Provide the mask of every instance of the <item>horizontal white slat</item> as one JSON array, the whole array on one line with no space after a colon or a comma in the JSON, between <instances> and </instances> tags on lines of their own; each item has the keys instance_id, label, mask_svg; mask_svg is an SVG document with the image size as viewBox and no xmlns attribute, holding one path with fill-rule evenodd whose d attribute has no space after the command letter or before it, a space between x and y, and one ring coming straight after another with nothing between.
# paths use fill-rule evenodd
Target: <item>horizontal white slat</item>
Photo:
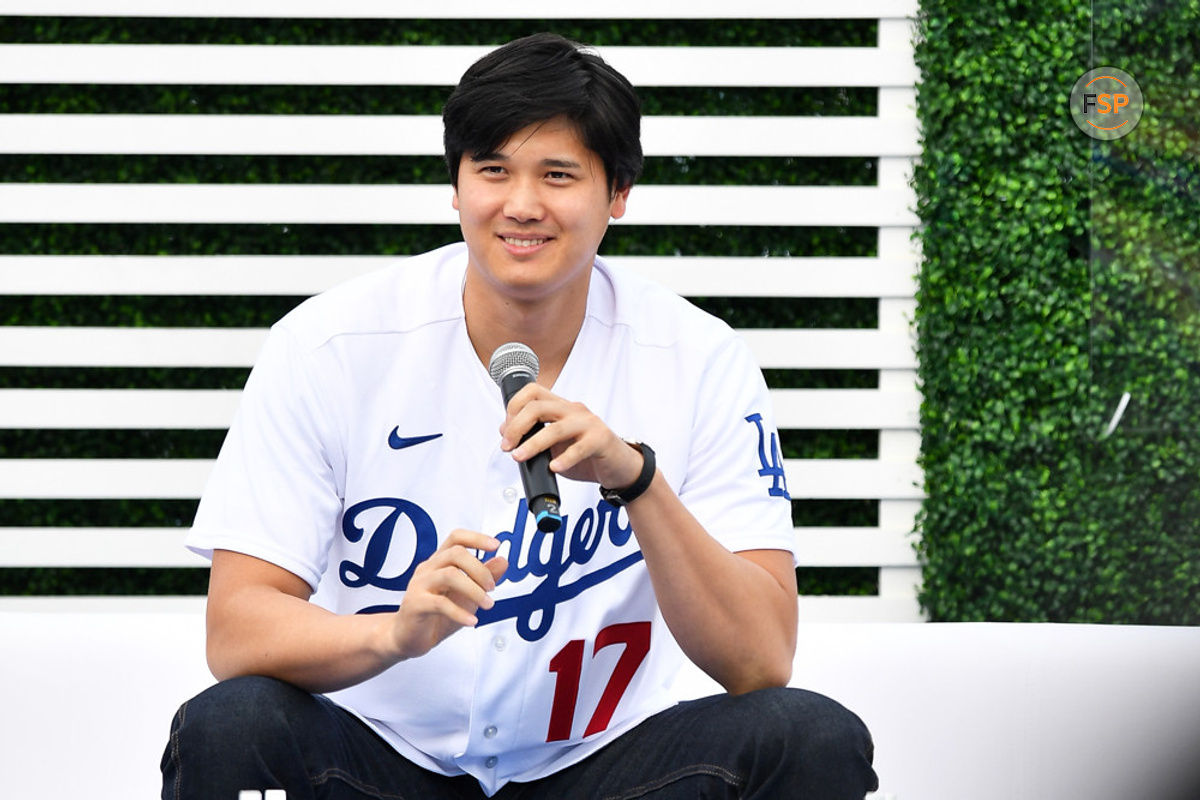
<instances>
[{"instance_id":1,"label":"horizontal white slat","mask_svg":"<svg viewBox=\"0 0 1200 800\"><path fill-rule=\"evenodd\" d=\"M0 44L0 80L7 83L361 85L455 85L468 66L495 47L482 46L263 45L45 44ZM919 77L910 50L867 47L599 47L601 55L636 86L913 86Z\"/></svg>"},{"instance_id":2,"label":"horizontal white slat","mask_svg":"<svg viewBox=\"0 0 1200 800\"><path fill-rule=\"evenodd\" d=\"M458 224L458 215L451 205L451 187L437 185L157 184L38 184L0 183L0 223L169 223L286 224ZM682 186L646 185L633 188L626 215L616 223L645 225L916 226L915 200L911 190L837 186Z\"/></svg>"},{"instance_id":3,"label":"horizontal white slat","mask_svg":"<svg viewBox=\"0 0 1200 800\"><path fill-rule=\"evenodd\" d=\"M187 528L0 528L0 567L173 567L206 566L208 561L183 548L183 538L187 532Z\"/></svg>"},{"instance_id":4,"label":"horizontal white slat","mask_svg":"<svg viewBox=\"0 0 1200 800\"><path fill-rule=\"evenodd\" d=\"M123 498L163 499L196 498L200 496L212 465L211 460L195 459L0 459L0 498L57 499L90 499ZM784 465L793 498L833 499L921 498L921 472L914 463L867 460L807 460L787 459Z\"/></svg>"},{"instance_id":5,"label":"horizontal white slat","mask_svg":"<svg viewBox=\"0 0 1200 800\"><path fill-rule=\"evenodd\" d=\"M0 613L77 614L109 615L114 614L160 614L187 615L202 620L207 603L206 596L150 595L112 596L82 595L0 596Z\"/></svg>"},{"instance_id":6,"label":"horizontal white slat","mask_svg":"<svg viewBox=\"0 0 1200 800\"><path fill-rule=\"evenodd\" d=\"M393 264L403 257L375 256L79 256L36 255L32 256L0 256L0 285L6 294L65 295L266 295L305 296L318 293L346 280Z\"/></svg>"},{"instance_id":7,"label":"horizontal white slat","mask_svg":"<svg viewBox=\"0 0 1200 800\"><path fill-rule=\"evenodd\" d=\"M75 256L37 255L33 256L0 256L0 284L6 294L113 295L308 295L317 293L347 279L384 267L395 260L390 257L362 256L338 257L314 256Z\"/></svg>"},{"instance_id":8,"label":"horizontal white slat","mask_svg":"<svg viewBox=\"0 0 1200 800\"><path fill-rule=\"evenodd\" d=\"M849 298L854 297L892 298L912 298L916 293L919 264L915 256L909 260L847 257L673 257L604 256L607 261L632 269L684 296ZM0 257L0 275L3 275L3 257Z\"/></svg>"},{"instance_id":9,"label":"horizontal white slat","mask_svg":"<svg viewBox=\"0 0 1200 800\"><path fill-rule=\"evenodd\" d=\"M0 326L0 366L206 367L251 367L265 339L266 329L174 328L93 328ZM916 367L916 359L909 336L868 330L739 329L762 368L825 369L903 369Z\"/></svg>"},{"instance_id":10,"label":"horizontal white slat","mask_svg":"<svg viewBox=\"0 0 1200 800\"><path fill-rule=\"evenodd\" d=\"M232 423L241 395L241 390L44 389L0 389L0 427L19 429L226 429Z\"/></svg>"},{"instance_id":11,"label":"horizontal white slat","mask_svg":"<svg viewBox=\"0 0 1200 800\"><path fill-rule=\"evenodd\" d=\"M0 389L0 428L31 429L222 429L231 425L240 397L240 390L50 389ZM917 429L920 398L918 391L889 391L846 389L776 389L771 392L777 425L781 428L802 429Z\"/></svg>"},{"instance_id":12,"label":"horizontal white slat","mask_svg":"<svg viewBox=\"0 0 1200 800\"><path fill-rule=\"evenodd\" d=\"M200 496L212 466L211 459L8 459L0 461L0 498L53 499L194 499Z\"/></svg>"},{"instance_id":13,"label":"horizontal white slat","mask_svg":"<svg viewBox=\"0 0 1200 800\"><path fill-rule=\"evenodd\" d=\"M358 155L442 155L442 119L436 116L280 115L243 115L1 114L0 153L133 154ZM644 117L642 124L642 145L646 156L915 156L919 153L918 128L915 114L907 118L850 117Z\"/></svg>"},{"instance_id":14,"label":"horizontal white slat","mask_svg":"<svg viewBox=\"0 0 1200 800\"><path fill-rule=\"evenodd\" d=\"M775 389L771 393L777 427L791 429L915 429L919 427L919 409L922 395L914 388L908 391L884 391L869 389Z\"/></svg>"},{"instance_id":15,"label":"horizontal white slat","mask_svg":"<svg viewBox=\"0 0 1200 800\"><path fill-rule=\"evenodd\" d=\"M0 14L44 16L115 16L190 17L443 19L448 18L620 19L829 18L868 18L913 17L917 12L918 0L840 0L834 9L824 0L745 0L734 5L724 0L692 0L686 4L671 0L610 0L602 4L575 1L548 5L540 0L510 0L502 5L486 0L406 0L402 4L393 0L0 0Z\"/></svg>"},{"instance_id":16,"label":"horizontal white slat","mask_svg":"<svg viewBox=\"0 0 1200 800\"><path fill-rule=\"evenodd\" d=\"M76 256L36 255L32 256L0 256L0 286L6 294L117 295L306 295L318 293L350 278L398 263L402 256ZM916 290L917 261L845 257L661 257L611 256L608 262L639 272L685 296L856 297L911 298Z\"/></svg>"},{"instance_id":17,"label":"horizontal white slat","mask_svg":"<svg viewBox=\"0 0 1200 800\"><path fill-rule=\"evenodd\" d=\"M0 567L171 567L204 566L209 562L185 549L183 544L188 528L0 528ZM798 528L796 532L797 553L801 566L821 567L890 566L911 566L917 563L911 534L903 531L868 528Z\"/></svg>"},{"instance_id":18,"label":"horizontal white slat","mask_svg":"<svg viewBox=\"0 0 1200 800\"><path fill-rule=\"evenodd\" d=\"M923 499L923 473L915 462L885 461L866 459L785 459L784 466L792 499Z\"/></svg>"},{"instance_id":19,"label":"horizontal white slat","mask_svg":"<svg viewBox=\"0 0 1200 800\"><path fill-rule=\"evenodd\" d=\"M906 335L881 333L874 330L853 330L833 329L823 330L741 329L739 332L754 353L761 368L824 369L895 369L916 368L917 362L912 339Z\"/></svg>"},{"instance_id":20,"label":"horizontal white slat","mask_svg":"<svg viewBox=\"0 0 1200 800\"><path fill-rule=\"evenodd\" d=\"M806 527L796 529L797 556L801 566L820 567L893 566L912 566L918 563L917 556L913 546L915 539L911 532L897 529L861 528Z\"/></svg>"},{"instance_id":21,"label":"horizontal white slat","mask_svg":"<svg viewBox=\"0 0 1200 800\"><path fill-rule=\"evenodd\" d=\"M41 327L0 326L0 366L201 367L247 367L252 365L266 337L266 329L105 328Z\"/></svg>"}]
</instances>

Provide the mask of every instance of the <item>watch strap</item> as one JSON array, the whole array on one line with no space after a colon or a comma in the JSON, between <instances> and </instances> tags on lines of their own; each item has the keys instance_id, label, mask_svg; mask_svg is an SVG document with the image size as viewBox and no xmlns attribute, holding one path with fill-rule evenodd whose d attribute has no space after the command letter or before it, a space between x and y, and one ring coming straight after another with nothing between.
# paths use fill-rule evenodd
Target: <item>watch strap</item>
<instances>
[{"instance_id":1,"label":"watch strap","mask_svg":"<svg viewBox=\"0 0 1200 800\"><path fill-rule=\"evenodd\" d=\"M648 445L641 442L626 442L632 447L642 453L643 457L642 469L637 478L630 486L622 489L612 489L601 486L600 491L601 497L615 507L620 507L632 502L645 492L652 482L656 469L656 460L654 450Z\"/></svg>"}]
</instances>

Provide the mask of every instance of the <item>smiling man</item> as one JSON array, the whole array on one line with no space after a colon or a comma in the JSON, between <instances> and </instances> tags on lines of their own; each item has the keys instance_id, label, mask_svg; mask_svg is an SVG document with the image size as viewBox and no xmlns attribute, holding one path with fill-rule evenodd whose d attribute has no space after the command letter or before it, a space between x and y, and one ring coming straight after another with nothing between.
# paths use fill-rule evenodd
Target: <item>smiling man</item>
<instances>
[{"instance_id":1,"label":"smiling man","mask_svg":"<svg viewBox=\"0 0 1200 800\"><path fill-rule=\"evenodd\" d=\"M213 558L208 608L208 659L219 683L179 709L163 761L163 798L234 798L241 789L285 788L289 798L860 798L875 785L869 735L859 719L831 699L786 686L796 645L796 593L789 497L765 384L745 346L726 324L596 256L609 222L624 215L641 163L639 103L631 85L593 52L545 33L511 42L470 67L444 108L446 158L464 240L331 290L304 303L275 326L255 367L190 533L188 547ZM521 490L520 465L546 451L561 494L561 526L551 531L533 523ZM514 341L536 354L536 378L504 403L486 370L494 352ZM667 691L684 655L721 683L727 693L676 705Z\"/></svg>"}]
</instances>

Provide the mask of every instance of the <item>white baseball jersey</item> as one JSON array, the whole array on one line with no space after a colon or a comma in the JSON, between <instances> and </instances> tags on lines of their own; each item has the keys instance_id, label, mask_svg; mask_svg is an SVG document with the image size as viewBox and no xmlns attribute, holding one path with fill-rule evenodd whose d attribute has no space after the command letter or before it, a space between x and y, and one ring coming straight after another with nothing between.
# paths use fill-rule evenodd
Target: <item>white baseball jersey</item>
<instances>
[{"instance_id":1,"label":"white baseball jersey","mask_svg":"<svg viewBox=\"0 0 1200 800\"><path fill-rule=\"evenodd\" d=\"M224 548L266 560L298 575L314 587L312 602L342 614L391 610L400 604L413 570L457 527L497 536L509 566L475 628L458 631L429 652L330 697L367 722L409 760L442 774L472 774L490 796L508 781L536 779L578 761L671 702L666 692L682 656L661 616L627 515L601 500L597 485L558 478L564 522L558 533L540 533L528 513L517 465L498 445L504 402L467 337L462 300L467 247L457 243L339 286L302 304L274 327L246 385L245 395L200 505L187 545L203 555ZM664 477L710 533L730 550L793 549L789 498L765 383L748 349L726 324L654 284L598 261L592 273L585 321L553 392L585 404L620 435L651 444Z\"/></svg>"}]
</instances>

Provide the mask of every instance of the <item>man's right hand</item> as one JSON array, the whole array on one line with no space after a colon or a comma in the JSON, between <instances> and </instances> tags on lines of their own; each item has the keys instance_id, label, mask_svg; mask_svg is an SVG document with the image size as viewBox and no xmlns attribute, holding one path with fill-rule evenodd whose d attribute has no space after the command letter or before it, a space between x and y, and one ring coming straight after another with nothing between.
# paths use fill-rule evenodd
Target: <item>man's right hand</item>
<instances>
[{"instance_id":1,"label":"man's right hand","mask_svg":"<svg viewBox=\"0 0 1200 800\"><path fill-rule=\"evenodd\" d=\"M495 604L490 595L508 566L506 559L498 557L482 562L473 551L495 552L500 543L496 538L458 528L446 538L437 551L417 567L410 581L399 610L394 613L394 642L397 661L423 655L460 628L475 626L478 621L475 614L479 608L490 609Z\"/></svg>"},{"instance_id":2,"label":"man's right hand","mask_svg":"<svg viewBox=\"0 0 1200 800\"><path fill-rule=\"evenodd\" d=\"M476 624L475 611L494 605L489 593L507 568L507 559L498 557L482 562L473 551L495 552L500 542L480 533L456 529L438 550L415 570L398 611L388 614L335 614L308 601L312 590L304 579L272 563L230 550L214 551L207 608L207 649L209 666L215 677L222 680L242 675L272 676L313 692L327 692L345 688L375 676L400 661L422 655L456 631Z\"/></svg>"}]
</instances>

